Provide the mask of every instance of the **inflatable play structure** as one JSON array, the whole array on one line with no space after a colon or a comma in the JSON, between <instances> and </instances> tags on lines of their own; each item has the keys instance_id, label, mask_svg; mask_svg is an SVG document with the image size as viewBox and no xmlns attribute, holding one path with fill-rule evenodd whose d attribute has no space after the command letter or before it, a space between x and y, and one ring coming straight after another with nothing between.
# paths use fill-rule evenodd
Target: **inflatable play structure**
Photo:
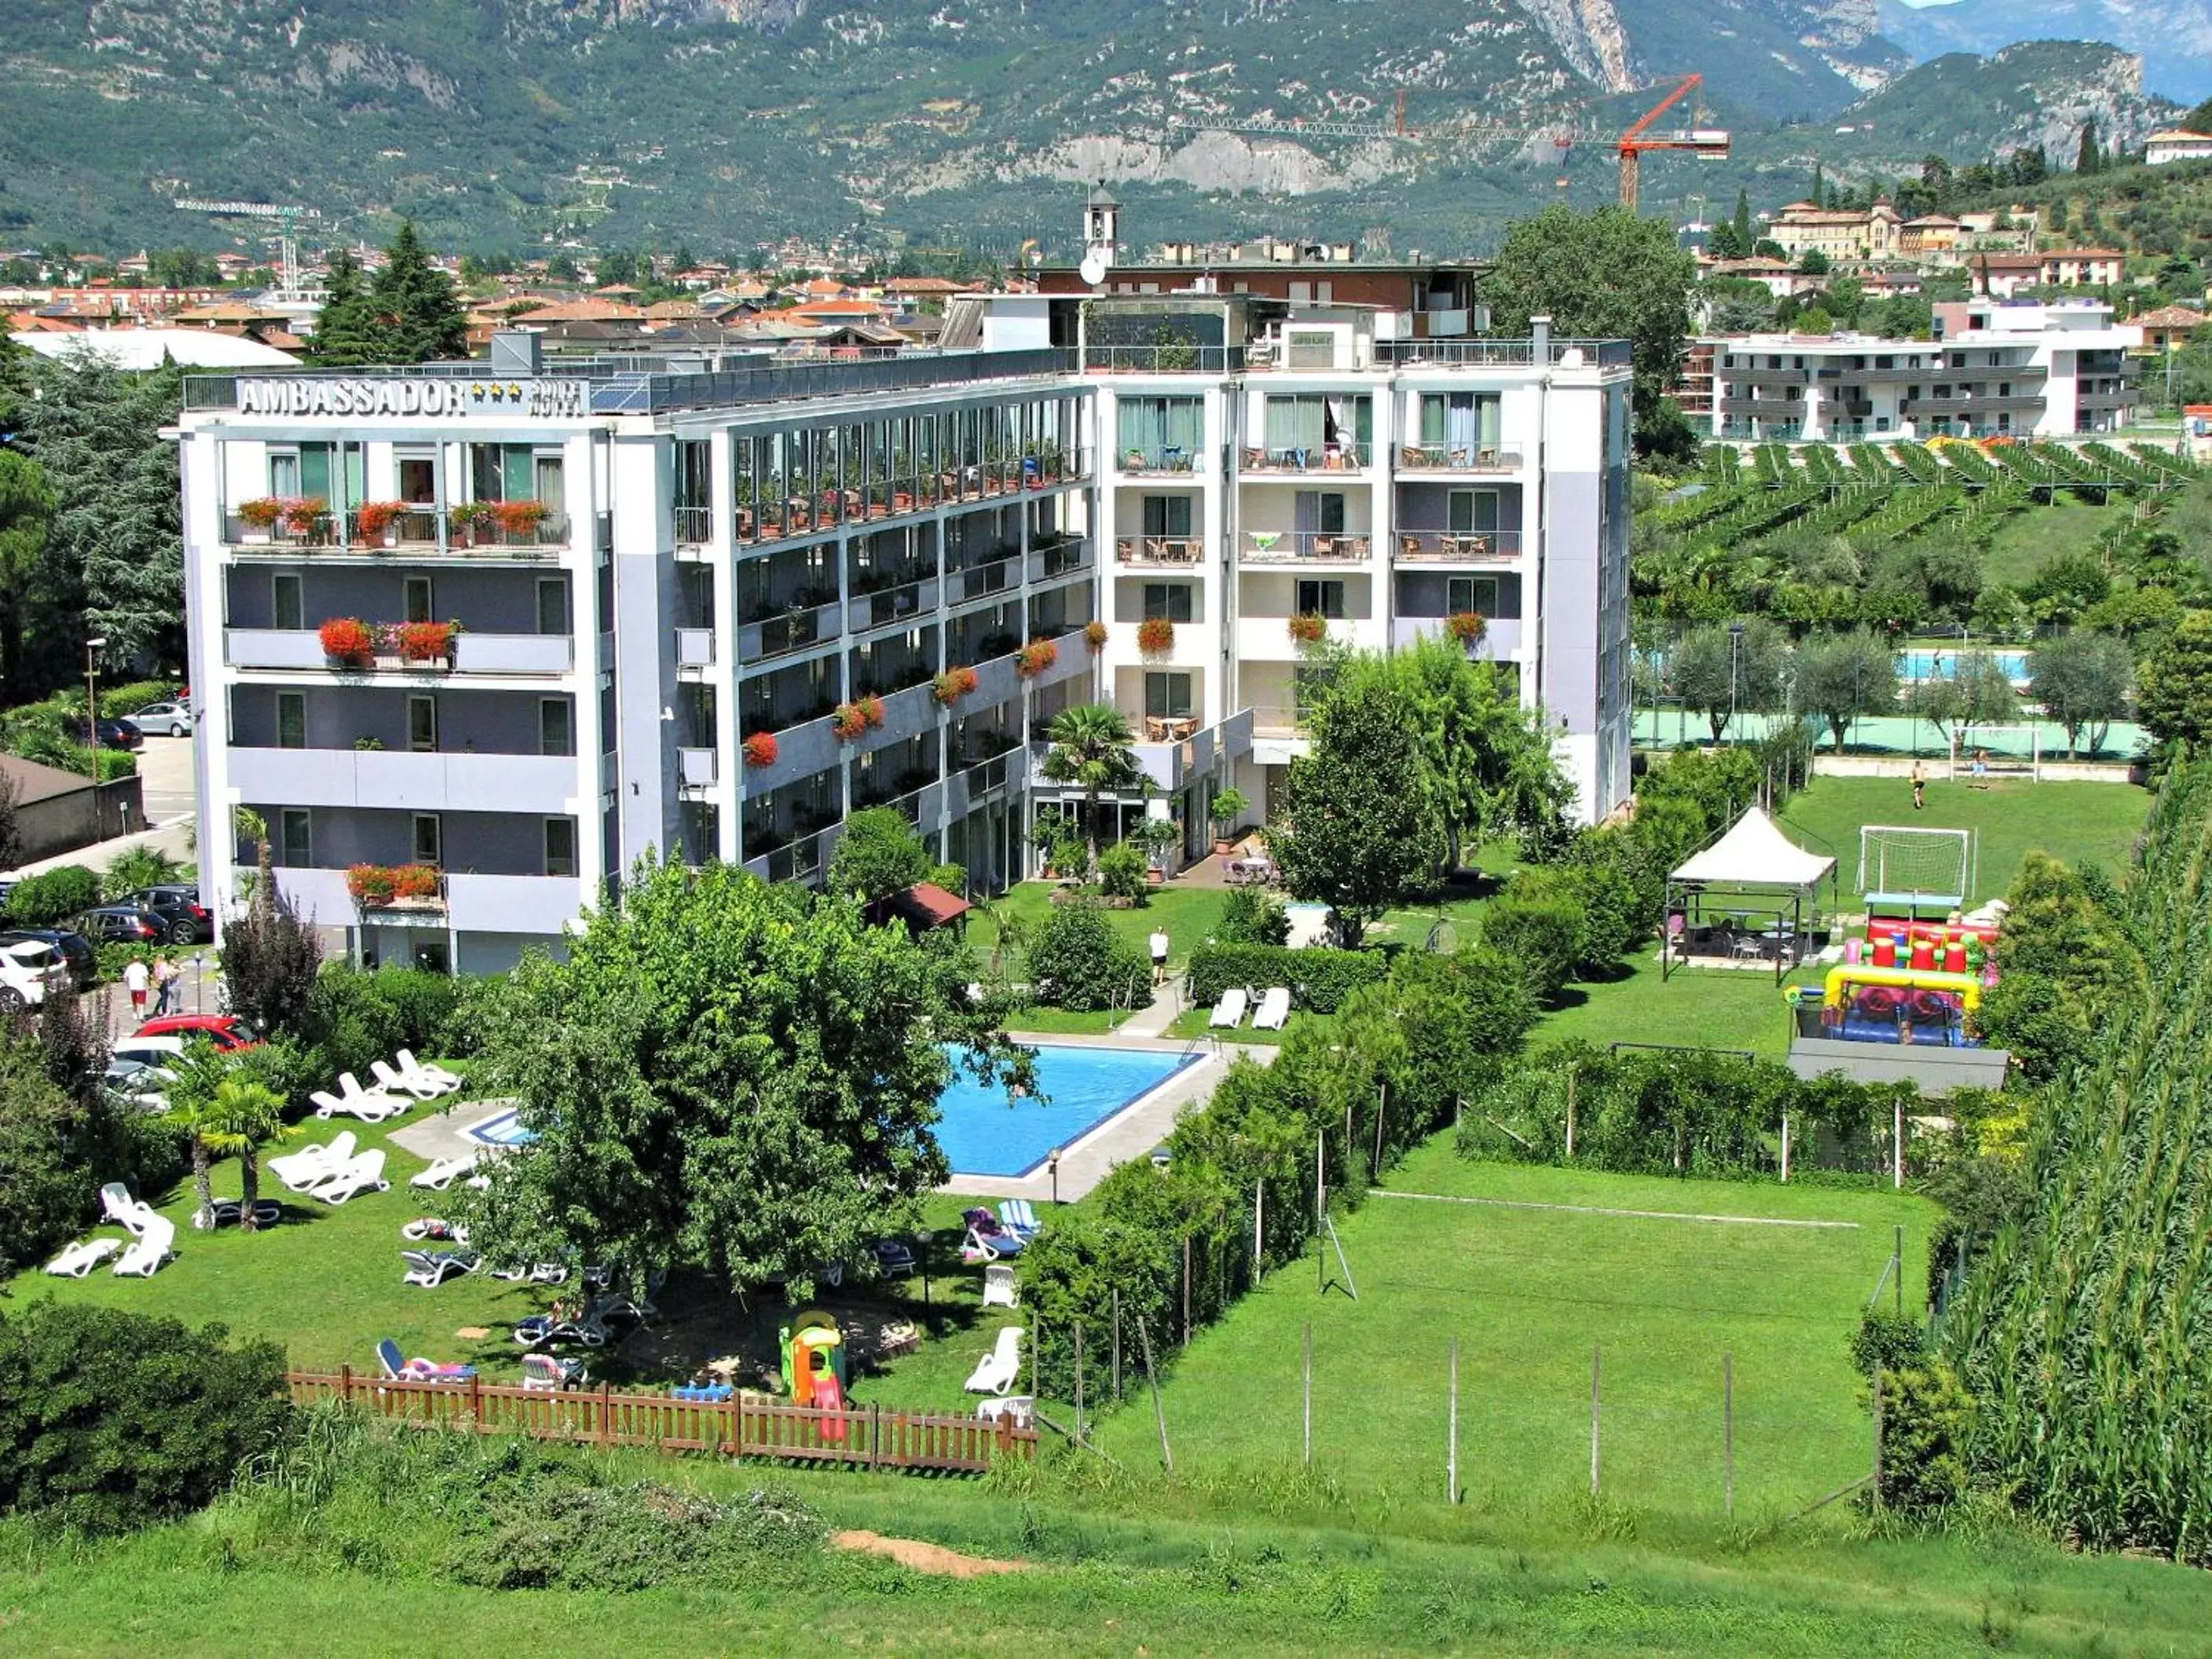
<instances>
[{"instance_id":1,"label":"inflatable play structure","mask_svg":"<svg viewBox=\"0 0 2212 1659\"><path fill-rule=\"evenodd\" d=\"M1846 1041L1966 1047L1979 1047L1979 1036L1968 1033L1966 1022L1979 1008L1984 983L1979 973L1881 964L1846 963L1832 969L1825 977L1820 1018L1822 1036ZM1915 950L1934 955L1934 942L1925 942ZM1963 959L1967 945L1953 945Z\"/></svg>"},{"instance_id":2,"label":"inflatable play structure","mask_svg":"<svg viewBox=\"0 0 2212 1659\"><path fill-rule=\"evenodd\" d=\"M779 1328L782 1385L794 1404L841 1410L846 1406L848 1358L842 1334L834 1317L817 1310L799 1314L792 1325ZM842 1440L845 1426L841 1419L830 1419L823 1425L827 1438Z\"/></svg>"}]
</instances>

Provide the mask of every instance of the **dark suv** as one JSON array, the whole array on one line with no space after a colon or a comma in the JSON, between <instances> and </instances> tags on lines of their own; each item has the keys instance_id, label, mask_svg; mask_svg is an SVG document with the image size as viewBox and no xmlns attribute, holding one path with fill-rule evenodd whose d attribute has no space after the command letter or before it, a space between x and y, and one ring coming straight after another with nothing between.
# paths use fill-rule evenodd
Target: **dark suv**
<instances>
[{"instance_id":1,"label":"dark suv","mask_svg":"<svg viewBox=\"0 0 2212 1659\"><path fill-rule=\"evenodd\" d=\"M99 944L117 943L130 945L155 945L167 940L167 927L155 913L133 904L115 903L94 907L78 918L78 929Z\"/></svg>"},{"instance_id":2,"label":"dark suv","mask_svg":"<svg viewBox=\"0 0 2212 1659\"><path fill-rule=\"evenodd\" d=\"M198 900L197 889L184 884L159 884L123 895L116 902L144 909L155 915L163 924L167 941L177 945L196 945L212 939L211 917Z\"/></svg>"}]
</instances>

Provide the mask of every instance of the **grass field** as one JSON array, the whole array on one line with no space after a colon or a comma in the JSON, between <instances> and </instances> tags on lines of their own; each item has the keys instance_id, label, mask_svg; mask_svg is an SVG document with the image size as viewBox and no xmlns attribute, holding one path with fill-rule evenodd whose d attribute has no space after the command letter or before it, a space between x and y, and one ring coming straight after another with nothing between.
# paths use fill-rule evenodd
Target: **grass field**
<instances>
[{"instance_id":1,"label":"grass field","mask_svg":"<svg viewBox=\"0 0 2212 1659\"><path fill-rule=\"evenodd\" d=\"M1997 525L1984 562L1984 582L2018 586L2049 561L2070 554L2090 552L2097 538L2116 522L2123 521L2129 508L2086 504L2066 494L2057 494L2048 506L2032 506L2007 514Z\"/></svg>"},{"instance_id":2,"label":"grass field","mask_svg":"<svg viewBox=\"0 0 2212 1659\"><path fill-rule=\"evenodd\" d=\"M1544 1508L1589 1490L1592 1352L1601 1351L1601 1489L1616 1502L1719 1520L1723 1515L1723 1360L1734 1357L1737 1516L1773 1516L1805 1504L1866 1472L1872 1442L1845 1346L1893 1248L1893 1227L1906 1229L1905 1307L1917 1310L1934 1206L1911 1194L1762 1183L1680 1181L1465 1163L1443 1136L1390 1176L1393 1191L1508 1200L1534 1208L1376 1196L1340 1227L1359 1296L1318 1292L1313 1263L1287 1267L1192 1344L1164 1392L1178 1470L1297 1462L1301 1444L1301 1340L1313 1329L1315 1459L1346 1486L1440 1495L1444 1489L1448 1344L1460 1340L1461 1480L1478 1502L1497 1508ZM1102 1443L1125 1462L1152 1461L1158 1450L1150 1411L1137 1408L1109 1420ZM1820 1228L1646 1218L1556 1206L1737 1215L1848 1224Z\"/></svg>"}]
</instances>

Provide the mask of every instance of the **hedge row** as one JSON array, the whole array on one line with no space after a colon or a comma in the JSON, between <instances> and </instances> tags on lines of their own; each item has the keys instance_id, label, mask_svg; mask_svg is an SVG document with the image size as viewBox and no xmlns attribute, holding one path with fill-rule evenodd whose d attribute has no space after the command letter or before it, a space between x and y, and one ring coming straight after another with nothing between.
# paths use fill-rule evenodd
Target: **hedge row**
<instances>
[{"instance_id":1,"label":"hedge row","mask_svg":"<svg viewBox=\"0 0 2212 1659\"><path fill-rule=\"evenodd\" d=\"M1257 992L1271 987L1289 987L1297 1007L1326 1014L1337 1012L1356 988L1383 981L1387 971L1387 959L1379 952L1291 948L1267 945L1208 944L1194 951L1188 971L1187 993L1192 1004L1211 1006L1228 989L1243 987Z\"/></svg>"}]
</instances>

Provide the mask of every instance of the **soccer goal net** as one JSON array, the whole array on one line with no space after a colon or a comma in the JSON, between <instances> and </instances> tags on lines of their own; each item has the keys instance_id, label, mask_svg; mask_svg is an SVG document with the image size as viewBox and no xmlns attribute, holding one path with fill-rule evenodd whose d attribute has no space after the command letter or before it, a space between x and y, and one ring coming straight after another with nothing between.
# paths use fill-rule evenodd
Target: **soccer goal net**
<instances>
[{"instance_id":1,"label":"soccer goal net","mask_svg":"<svg viewBox=\"0 0 2212 1659\"><path fill-rule=\"evenodd\" d=\"M1950 745L1950 778L1984 787L1994 780L2008 779L2040 781L2040 726L2032 724L1989 725L1954 728Z\"/></svg>"},{"instance_id":2,"label":"soccer goal net","mask_svg":"<svg viewBox=\"0 0 2212 1659\"><path fill-rule=\"evenodd\" d=\"M1973 890L1974 833L1969 830L1869 825L1861 827L1858 889L1873 910L1920 910L1961 908Z\"/></svg>"}]
</instances>

